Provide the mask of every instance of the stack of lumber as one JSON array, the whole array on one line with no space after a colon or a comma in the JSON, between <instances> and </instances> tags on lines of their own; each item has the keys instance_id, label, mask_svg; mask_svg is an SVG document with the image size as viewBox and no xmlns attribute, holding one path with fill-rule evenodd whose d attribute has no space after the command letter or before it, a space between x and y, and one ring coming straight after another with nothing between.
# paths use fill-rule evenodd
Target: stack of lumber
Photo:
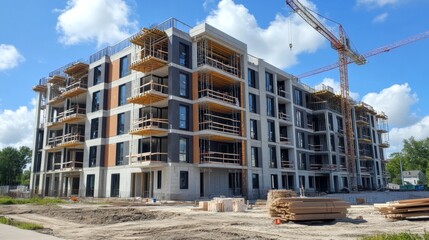
<instances>
[{"instance_id":1,"label":"stack of lumber","mask_svg":"<svg viewBox=\"0 0 429 240\"><path fill-rule=\"evenodd\" d=\"M209 201L200 201L199 203L199 207L197 208L193 208L192 210L196 211L200 211L221 212L244 212L247 208L244 198L214 198L213 200Z\"/></svg>"},{"instance_id":2,"label":"stack of lumber","mask_svg":"<svg viewBox=\"0 0 429 240\"><path fill-rule=\"evenodd\" d=\"M297 195L294 191L290 190L270 190L267 195L267 199L266 204L268 211L269 215L272 217L279 217L278 212L271 208L273 201L280 198L288 198L297 196Z\"/></svg>"},{"instance_id":3,"label":"stack of lumber","mask_svg":"<svg viewBox=\"0 0 429 240\"><path fill-rule=\"evenodd\" d=\"M420 198L422 199L400 200L401 201L388 202L384 204L374 204L374 206L381 214L385 215L386 218L399 220L411 217L429 217L429 198Z\"/></svg>"},{"instance_id":4,"label":"stack of lumber","mask_svg":"<svg viewBox=\"0 0 429 240\"><path fill-rule=\"evenodd\" d=\"M341 218L346 218L347 210L350 206L350 204L340 199L332 198L276 198L272 203L270 207L272 214L271 215L283 221L312 221L329 220L333 220Z\"/></svg>"}]
</instances>

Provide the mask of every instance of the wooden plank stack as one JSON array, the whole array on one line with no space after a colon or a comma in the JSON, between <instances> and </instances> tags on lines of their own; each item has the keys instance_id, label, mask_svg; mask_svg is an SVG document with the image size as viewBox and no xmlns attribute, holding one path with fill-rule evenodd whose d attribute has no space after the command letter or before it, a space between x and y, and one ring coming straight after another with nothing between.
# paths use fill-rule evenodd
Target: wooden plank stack
<instances>
[{"instance_id":1,"label":"wooden plank stack","mask_svg":"<svg viewBox=\"0 0 429 240\"><path fill-rule=\"evenodd\" d=\"M199 203L199 207L197 208L192 208L193 211L199 211L220 212L245 212L247 208L244 198L214 198L213 200L209 201L200 201Z\"/></svg>"},{"instance_id":2,"label":"wooden plank stack","mask_svg":"<svg viewBox=\"0 0 429 240\"><path fill-rule=\"evenodd\" d=\"M278 217L278 213L275 210L271 208L273 201L279 198L288 198L297 196L297 195L294 191L290 190L270 190L267 195L267 199L266 204L269 214L272 217Z\"/></svg>"},{"instance_id":3,"label":"wooden plank stack","mask_svg":"<svg viewBox=\"0 0 429 240\"><path fill-rule=\"evenodd\" d=\"M284 221L310 221L333 220L342 218L346 218L347 210L350 206L350 204L340 199L332 198L299 198L296 197L292 198L278 198L274 200L271 204L270 209L270 216L278 218Z\"/></svg>"},{"instance_id":4,"label":"wooden plank stack","mask_svg":"<svg viewBox=\"0 0 429 240\"><path fill-rule=\"evenodd\" d=\"M382 214L387 218L390 219L400 220L411 217L429 217L429 198L421 198L421 199L399 200L401 201L388 202L384 204L374 204L374 207Z\"/></svg>"}]
</instances>

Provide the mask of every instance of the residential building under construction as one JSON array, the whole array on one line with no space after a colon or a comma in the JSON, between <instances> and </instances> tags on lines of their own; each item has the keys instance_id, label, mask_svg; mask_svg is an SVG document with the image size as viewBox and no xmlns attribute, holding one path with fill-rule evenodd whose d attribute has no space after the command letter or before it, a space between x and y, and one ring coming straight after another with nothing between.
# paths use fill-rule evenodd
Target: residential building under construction
<instances>
[{"instance_id":1,"label":"residential building under construction","mask_svg":"<svg viewBox=\"0 0 429 240\"><path fill-rule=\"evenodd\" d=\"M356 184L362 191L383 188L386 182L384 149L389 146L387 116L377 112L369 105L351 101L356 159L347 160L340 96L327 86L314 89L298 81L291 75L248 53L246 44L205 23L191 27L175 19L170 19L156 26L147 28L118 44L104 49L83 60L75 61L50 73L33 88L38 94L31 181L31 192L45 196L118 197L122 198L151 197L159 199L190 200L220 196L242 196L252 199L265 197L269 189L304 189L309 192L338 192L350 186L350 169L355 169Z\"/></svg>"}]
</instances>

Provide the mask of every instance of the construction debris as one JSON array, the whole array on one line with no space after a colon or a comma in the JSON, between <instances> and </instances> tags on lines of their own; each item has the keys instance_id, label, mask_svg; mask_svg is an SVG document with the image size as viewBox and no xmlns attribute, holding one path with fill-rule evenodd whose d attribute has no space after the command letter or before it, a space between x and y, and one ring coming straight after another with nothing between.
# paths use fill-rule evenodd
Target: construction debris
<instances>
[{"instance_id":1,"label":"construction debris","mask_svg":"<svg viewBox=\"0 0 429 240\"><path fill-rule=\"evenodd\" d=\"M350 206L350 204L340 199L332 198L297 198L278 198L273 201L270 206L270 216L280 219L283 221L309 221L332 220L343 218L346 218L347 210Z\"/></svg>"},{"instance_id":2,"label":"construction debris","mask_svg":"<svg viewBox=\"0 0 429 240\"><path fill-rule=\"evenodd\" d=\"M200 211L221 212L244 212L247 208L244 198L214 198L213 200L209 201L200 201L199 203L199 207L197 208L193 208L192 210L196 211Z\"/></svg>"},{"instance_id":3,"label":"construction debris","mask_svg":"<svg viewBox=\"0 0 429 240\"><path fill-rule=\"evenodd\" d=\"M429 198L420 198L422 199L403 200L391 202L388 202L384 204L374 204L375 208L388 219L401 220L411 217L429 217Z\"/></svg>"}]
</instances>

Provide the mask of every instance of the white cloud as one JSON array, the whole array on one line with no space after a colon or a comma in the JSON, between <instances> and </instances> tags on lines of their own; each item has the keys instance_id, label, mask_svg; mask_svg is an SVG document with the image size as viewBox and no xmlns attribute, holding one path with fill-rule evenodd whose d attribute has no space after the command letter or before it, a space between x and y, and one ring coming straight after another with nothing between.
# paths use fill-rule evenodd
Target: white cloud
<instances>
[{"instance_id":1,"label":"white cloud","mask_svg":"<svg viewBox=\"0 0 429 240\"><path fill-rule=\"evenodd\" d=\"M426 138L429 137L429 116L426 116L419 121L409 126L401 128L392 128L389 133L390 141L390 147L388 150L389 153L401 151L403 146L403 140L406 139L410 139L408 138L413 137L417 140L421 140Z\"/></svg>"},{"instance_id":2,"label":"white cloud","mask_svg":"<svg viewBox=\"0 0 429 240\"><path fill-rule=\"evenodd\" d=\"M375 23L380 23L384 22L387 18L389 14L387 13L383 13L379 15L374 18L373 21Z\"/></svg>"},{"instance_id":3,"label":"white cloud","mask_svg":"<svg viewBox=\"0 0 429 240\"><path fill-rule=\"evenodd\" d=\"M206 20L207 23L221 30L243 42L247 43L249 53L254 55L280 68L284 68L297 63L297 55L304 53L311 53L322 47L325 39L296 14L286 17L280 14L276 15L274 20L270 22L268 28L261 28L258 24L255 17L250 13L246 7L240 4L235 4L233 0L221 0L218 4L216 9L212 10ZM315 5L308 1L302 1L305 5L316 11ZM293 47L291 51L289 45L290 35L292 39Z\"/></svg>"},{"instance_id":4,"label":"white cloud","mask_svg":"<svg viewBox=\"0 0 429 240\"><path fill-rule=\"evenodd\" d=\"M4 110L0 110L0 149L9 146L15 147L26 146L32 148L33 142L33 136L35 115L35 111L34 107L35 103L35 99L32 99L32 108L30 109L26 106L21 106L15 110L6 109Z\"/></svg>"},{"instance_id":5,"label":"white cloud","mask_svg":"<svg viewBox=\"0 0 429 240\"><path fill-rule=\"evenodd\" d=\"M357 5L366 5L372 7L381 7L391 4L389 5L393 5L398 3L402 0L357 0Z\"/></svg>"},{"instance_id":6,"label":"white cloud","mask_svg":"<svg viewBox=\"0 0 429 240\"><path fill-rule=\"evenodd\" d=\"M214 2L214 0L204 0L203 4L203 8L206 10L210 8L210 7Z\"/></svg>"},{"instance_id":7,"label":"white cloud","mask_svg":"<svg viewBox=\"0 0 429 240\"><path fill-rule=\"evenodd\" d=\"M62 10L57 23L56 29L61 35L59 39L61 43L68 45L78 44L78 43L91 41L96 41L98 46L105 45L112 45L128 37L130 33L136 31L137 22L130 20L130 8L124 0L68 0L66 8Z\"/></svg>"},{"instance_id":8,"label":"white cloud","mask_svg":"<svg viewBox=\"0 0 429 240\"><path fill-rule=\"evenodd\" d=\"M415 115L411 113L410 109L412 105L418 102L418 98L416 94L412 93L411 89L408 84L409 83L405 83L400 85L396 84L384 89L378 93L369 93L365 95L362 99L362 101L371 105L378 111L383 111L388 115L390 124L396 127L404 127L409 125L415 122Z\"/></svg>"},{"instance_id":9,"label":"white cloud","mask_svg":"<svg viewBox=\"0 0 429 240\"><path fill-rule=\"evenodd\" d=\"M315 86L315 89L318 90L322 89L324 87L322 87L323 85L328 86L333 88L333 91L337 94L341 94L340 83L339 81L335 81L334 79L330 78L324 78L321 83ZM358 100L359 98L359 93L353 92L349 92L351 98L355 100Z\"/></svg>"},{"instance_id":10,"label":"white cloud","mask_svg":"<svg viewBox=\"0 0 429 240\"><path fill-rule=\"evenodd\" d=\"M4 44L0 44L0 71L2 71L10 69L17 67L19 63L23 62L25 60L23 56L18 51L15 46L11 45Z\"/></svg>"}]
</instances>

